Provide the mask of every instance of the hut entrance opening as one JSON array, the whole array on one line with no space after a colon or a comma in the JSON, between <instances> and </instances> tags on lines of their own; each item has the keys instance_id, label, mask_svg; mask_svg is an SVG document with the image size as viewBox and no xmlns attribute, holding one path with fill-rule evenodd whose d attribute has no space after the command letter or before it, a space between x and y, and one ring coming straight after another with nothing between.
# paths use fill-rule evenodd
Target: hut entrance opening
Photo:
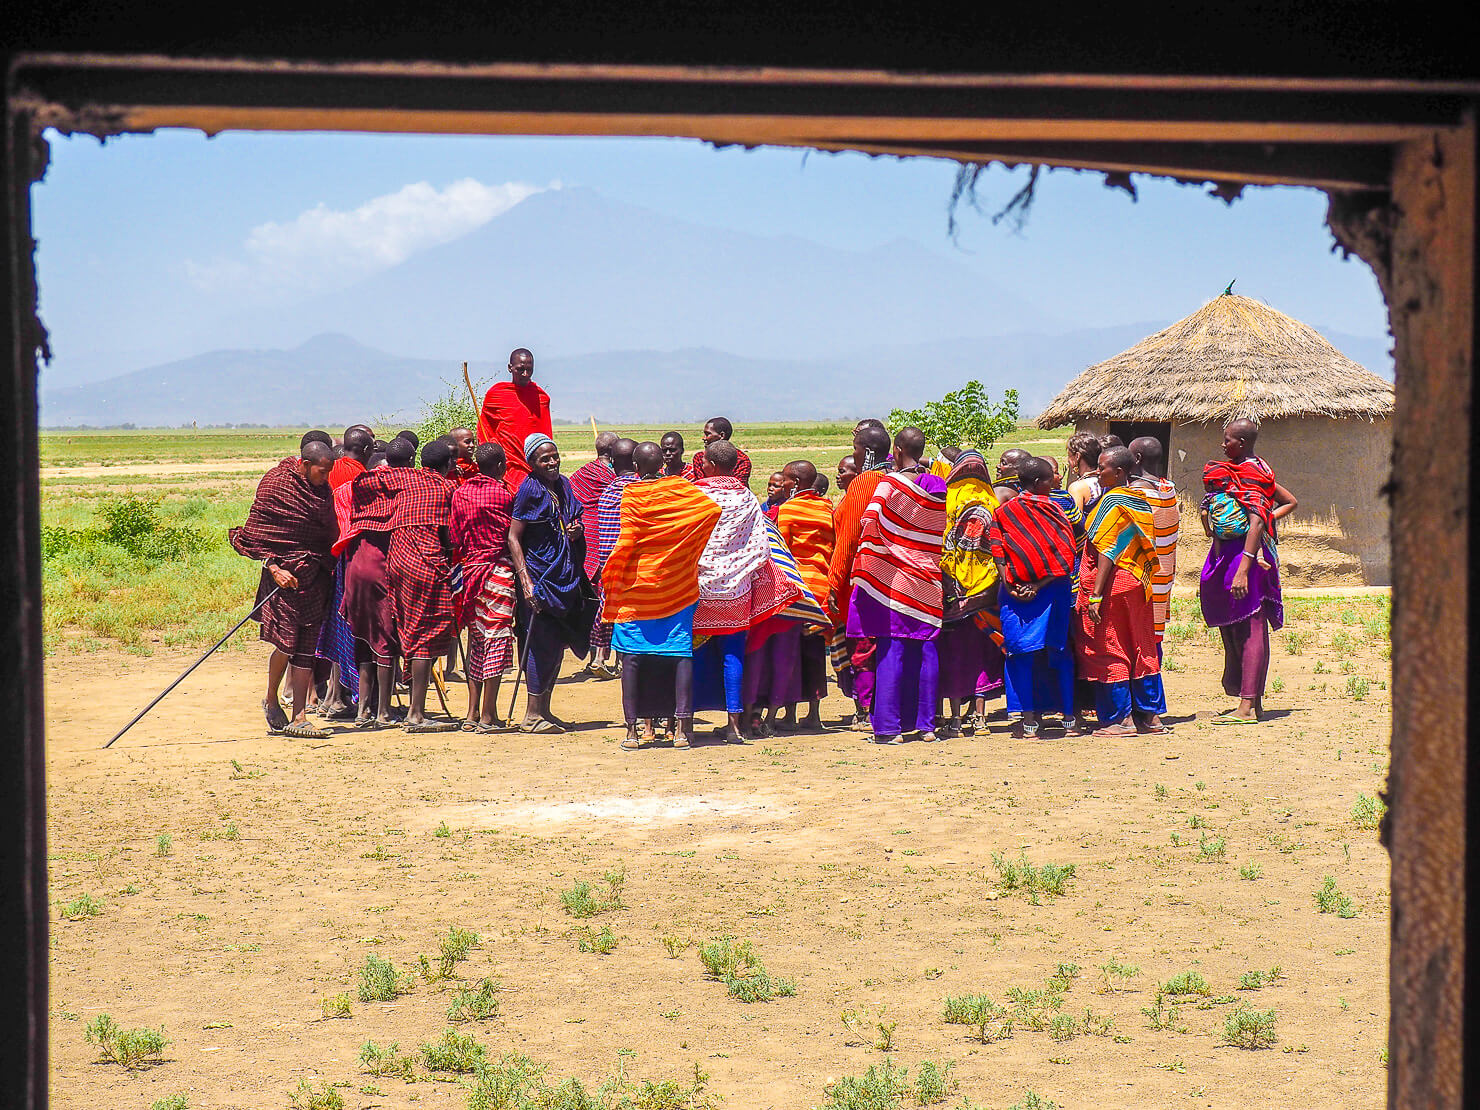
<instances>
[{"instance_id":1,"label":"hut entrance opening","mask_svg":"<svg viewBox=\"0 0 1480 1110\"><path fill-rule=\"evenodd\" d=\"M1171 460L1171 422L1137 421L1109 421L1108 428L1110 433L1117 436L1128 446L1134 439L1145 437L1154 437L1160 442L1163 460Z\"/></svg>"}]
</instances>

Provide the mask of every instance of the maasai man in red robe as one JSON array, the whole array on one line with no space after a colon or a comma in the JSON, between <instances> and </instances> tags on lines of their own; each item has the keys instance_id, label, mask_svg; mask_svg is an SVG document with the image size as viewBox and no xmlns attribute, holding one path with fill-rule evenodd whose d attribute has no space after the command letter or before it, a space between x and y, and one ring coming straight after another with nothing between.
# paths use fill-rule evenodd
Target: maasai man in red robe
<instances>
[{"instance_id":1,"label":"maasai man in red robe","mask_svg":"<svg viewBox=\"0 0 1480 1110\"><path fill-rule=\"evenodd\" d=\"M460 485L478 476L480 472L475 463L474 455L478 441L472 430L458 426L448 431L444 437L453 449L453 462L454 468L451 475Z\"/></svg>"},{"instance_id":2,"label":"maasai man in red robe","mask_svg":"<svg viewBox=\"0 0 1480 1110\"><path fill-rule=\"evenodd\" d=\"M854 726L867 726L866 714L872 703L874 679L872 640L848 640L845 632L852 587L852 571L861 536L863 515L877 487L891 467L889 458L891 439L886 429L878 421L861 421L854 431L853 477L846 482L844 496L834 511L835 541L828 577L828 612L834 618L833 653L840 690L855 701ZM845 472L839 465L840 480Z\"/></svg>"},{"instance_id":3,"label":"maasai man in red robe","mask_svg":"<svg viewBox=\"0 0 1480 1110\"><path fill-rule=\"evenodd\" d=\"M395 495L380 484L363 485L357 480L335 492L336 507L347 494L349 503L346 517L341 519L341 537L335 549L346 558L344 593L340 609L354 636L360 692L357 727L384 727L394 723L390 706L394 683L393 666L402 653L396 631L394 600L390 592L385 564L391 536L390 525ZM409 467L414 462L414 449L409 440L398 437L386 444L384 465L395 468Z\"/></svg>"},{"instance_id":4,"label":"maasai man in red robe","mask_svg":"<svg viewBox=\"0 0 1480 1110\"><path fill-rule=\"evenodd\" d=\"M516 579L507 546L513 496L503 481L507 462L502 447L495 442L478 446L475 456L479 473L461 485L452 497L449 536L462 561L464 578L460 622L469 628L467 664L468 707L463 730L487 733L506 724L497 715L496 704L503 674L510 672L514 653L513 619L516 597Z\"/></svg>"},{"instance_id":5,"label":"maasai man in red robe","mask_svg":"<svg viewBox=\"0 0 1480 1110\"><path fill-rule=\"evenodd\" d=\"M335 490L365 471L367 458L372 449L374 438L373 432L363 424L346 428L342 441L343 454L334 464L330 472L328 481L331 490Z\"/></svg>"},{"instance_id":6,"label":"maasai man in red robe","mask_svg":"<svg viewBox=\"0 0 1480 1110\"><path fill-rule=\"evenodd\" d=\"M834 514L831 503L815 489L819 476L813 463L797 459L782 470L784 499L778 507L776 522L783 540L792 554L814 600L826 610L829 602L828 581L835 540ZM798 723L796 719L796 702L790 703L777 726L782 732L802 728L821 731L820 702L826 691L827 637L824 630L808 627L801 633L799 667L801 700L809 702L808 715Z\"/></svg>"},{"instance_id":7,"label":"maasai man in red robe","mask_svg":"<svg viewBox=\"0 0 1480 1110\"><path fill-rule=\"evenodd\" d=\"M582 504L583 517L588 523L596 521L601 495L617 476L611 456L619 437L614 432L602 431L595 436L596 457L574 471L568 478L577 500ZM583 671L598 677L613 677L615 672L609 668L611 626L597 620L593 624L590 641L592 653ZM599 567L599 545L588 541L583 567L585 574L593 583L597 580Z\"/></svg>"},{"instance_id":8,"label":"maasai man in red robe","mask_svg":"<svg viewBox=\"0 0 1480 1110\"><path fill-rule=\"evenodd\" d=\"M733 426L726 417L715 417L706 422L703 429L703 440L705 445L721 440L729 442L733 434ZM738 459L733 475L735 479L748 486L752 470L751 460L745 452L736 447ZM705 476L701 450L693 456L683 475L691 481L696 481Z\"/></svg>"},{"instance_id":9,"label":"maasai man in red robe","mask_svg":"<svg viewBox=\"0 0 1480 1110\"><path fill-rule=\"evenodd\" d=\"M242 555L264 563L257 595L260 638L274 647L269 666L267 695L262 703L270 731L300 738L324 738L331 734L306 722L306 710L320 628L332 596L333 545L339 533L327 479L334 461L332 449L312 439L302 445L298 461L286 460L267 473L260 482L245 524L228 532L229 543ZM290 722L276 698L285 673L291 673L293 715Z\"/></svg>"},{"instance_id":10,"label":"maasai man in red robe","mask_svg":"<svg viewBox=\"0 0 1480 1110\"><path fill-rule=\"evenodd\" d=\"M421 450L421 468L383 468L364 474L355 481L356 495L390 492L394 497L390 528L392 535L386 559L387 580L395 603L397 630L410 667L411 692L405 730L415 733L449 731L457 727L453 722L428 722L424 706L433 663L446 649L455 632L457 616L453 597L451 547L447 532L455 483L449 478L453 454L444 440L433 440Z\"/></svg>"},{"instance_id":11,"label":"maasai man in red robe","mask_svg":"<svg viewBox=\"0 0 1480 1110\"><path fill-rule=\"evenodd\" d=\"M511 491L516 491L532 470L524 456L524 445L529 435L537 433L553 437L548 395L533 381L534 357L529 350L521 348L511 352L508 368L511 380L496 384L487 391L479 419L478 438L480 442L497 442L504 447L507 461L506 483Z\"/></svg>"}]
</instances>

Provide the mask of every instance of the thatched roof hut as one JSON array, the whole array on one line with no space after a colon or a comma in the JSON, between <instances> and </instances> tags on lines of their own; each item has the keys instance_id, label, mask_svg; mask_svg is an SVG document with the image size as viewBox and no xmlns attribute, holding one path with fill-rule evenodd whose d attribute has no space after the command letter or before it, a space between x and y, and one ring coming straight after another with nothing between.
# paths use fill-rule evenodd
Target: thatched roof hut
<instances>
[{"instance_id":1,"label":"thatched roof hut","mask_svg":"<svg viewBox=\"0 0 1480 1110\"><path fill-rule=\"evenodd\" d=\"M1378 493L1388 476L1394 387L1341 353L1312 328L1252 298L1225 292L1191 315L1113 357L1085 369L1058 394L1036 422L1045 429L1072 423L1082 431L1117 434L1126 442L1142 435L1161 439L1170 475L1184 495L1184 508L1193 509L1201 495L1201 470L1206 460L1221 457L1221 429L1234 418L1253 418L1260 426L1258 449L1301 503L1280 542L1286 579L1293 584L1387 583L1389 567L1386 503ZM1191 558L1179 557L1179 577L1196 568ZM1195 525L1182 533L1195 546L1201 539Z\"/></svg>"},{"instance_id":2,"label":"thatched roof hut","mask_svg":"<svg viewBox=\"0 0 1480 1110\"><path fill-rule=\"evenodd\" d=\"M1059 393L1037 421L1043 429L1092 420L1225 423L1240 416L1258 421L1313 416L1378 420L1392 415L1394 387L1342 354L1314 329L1251 298L1226 292L1179 322L1152 335L1122 353L1086 369Z\"/></svg>"}]
</instances>

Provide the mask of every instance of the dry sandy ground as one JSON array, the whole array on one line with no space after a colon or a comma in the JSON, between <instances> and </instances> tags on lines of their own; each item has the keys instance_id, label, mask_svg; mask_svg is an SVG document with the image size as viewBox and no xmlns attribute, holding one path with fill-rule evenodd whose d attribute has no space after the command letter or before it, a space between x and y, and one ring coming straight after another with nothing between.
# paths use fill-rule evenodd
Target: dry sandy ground
<instances>
[{"instance_id":1,"label":"dry sandy ground","mask_svg":"<svg viewBox=\"0 0 1480 1110\"><path fill-rule=\"evenodd\" d=\"M824 1084L883 1059L839 1024L841 1010L866 1003L898 1022L894 1060L954 1059L958 1101L1007 1108L1029 1088L1064 1107L1381 1106L1385 1092L1387 859L1375 836L1347 817L1358 791L1373 794L1384 772L1389 705L1385 688L1356 703L1312 674L1313 657L1275 659L1290 689L1270 702L1286 715L1256 728L1214 728L1206 720L1227 704L1216 689L1215 653L1201 636L1174 651L1183 669L1167 676L1177 733L1128 741L1012 741L1000 721L986 734L933 746L875 747L844 730L684 751L620 751L616 682L562 683L556 711L594 724L563 738L342 732L322 743L265 737L258 708L261 644L215 658L111 751L100 745L190 657L61 656L48 671L51 895L59 906L87 891L103 902L100 917L53 923L52 1052L55 1106L140 1108L180 1091L193 1109L282 1107L300 1076L340 1084L346 1107L464 1107L466 1094L453 1082L369 1078L356 1059L366 1039L412 1051L445 1029L450 986L422 982L395 1003L355 1003L349 1020L321 1019L320 1000L348 989L371 952L409 971L454 924L483 934L461 974L501 980L501 1014L472 1028L492 1053L518 1049L593 1086L629 1048L638 1076L683 1078L697 1061L730 1108L807 1108L822 1102ZM989 1046L941 1020L945 996L1039 986L1060 961L1082 965L1064 1011L1113 1016L1116 1036L1079 1036L1062 1044L1027 1029ZM1160 981L1196 969L1219 995L1277 1011L1278 1045L1260 1052L1219 1045L1228 1002L1183 1005L1180 1031L1152 1031L1141 1013ZM703 976L693 948L670 960L659 937L710 939L729 933L753 941L771 973L797 978L797 996L744 1006ZM601 916L621 939L610 956L579 952L558 892L625 865L625 908ZM99 1061L82 1028L103 1011L126 1027L163 1026L170 1041L163 1064L133 1074ZM1066 893L1038 904L998 890L993 852L1076 865ZM1361 909L1352 920L1316 913L1312 893L1329 874ZM1116 993L1104 992L1099 966L1114 956L1141 969ZM1235 990L1242 973L1279 964L1285 977L1257 993ZM1202 835L1226 838L1226 859L1199 862ZM173 836L169 855L155 854L158 834Z\"/></svg>"}]
</instances>

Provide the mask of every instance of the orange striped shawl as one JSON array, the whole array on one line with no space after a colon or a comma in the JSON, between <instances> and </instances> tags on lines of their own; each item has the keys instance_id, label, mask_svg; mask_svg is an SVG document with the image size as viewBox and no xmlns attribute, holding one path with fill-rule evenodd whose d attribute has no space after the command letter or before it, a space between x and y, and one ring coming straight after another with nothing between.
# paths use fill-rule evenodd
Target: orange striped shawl
<instances>
[{"instance_id":1,"label":"orange striped shawl","mask_svg":"<svg viewBox=\"0 0 1480 1110\"><path fill-rule=\"evenodd\" d=\"M834 616L841 627L846 621L853 567L861 536L863 516L874 493L885 474L879 471L867 471L855 477L834 512L835 542L829 573L829 613Z\"/></svg>"},{"instance_id":2,"label":"orange striped shawl","mask_svg":"<svg viewBox=\"0 0 1480 1110\"><path fill-rule=\"evenodd\" d=\"M1146 501L1151 510L1158 567L1153 576L1153 620L1158 639L1163 638L1169 612L1172 589L1176 571L1176 554L1180 529L1180 510L1177 490L1170 479L1146 475L1144 480L1155 484L1153 489L1139 484L1130 486L1130 491L1138 494Z\"/></svg>"},{"instance_id":3,"label":"orange striped shawl","mask_svg":"<svg viewBox=\"0 0 1480 1110\"><path fill-rule=\"evenodd\" d=\"M679 476L629 483L624 489L621 501L619 536L601 575L605 601L601 619L606 624L666 618L699 601L698 563L720 514L720 507L693 484Z\"/></svg>"},{"instance_id":4,"label":"orange striped shawl","mask_svg":"<svg viewBox=\"0 0 1480 1110\"><path fill-rule=\"evenodd\" d=\"M834 515L829 500L812 491L804 491L795 495L780 506L776 523L783 540L792 554L808 590L820 606L827 610L829 591L829 571L835 543Z\"/></svg>"}]
</instances>

